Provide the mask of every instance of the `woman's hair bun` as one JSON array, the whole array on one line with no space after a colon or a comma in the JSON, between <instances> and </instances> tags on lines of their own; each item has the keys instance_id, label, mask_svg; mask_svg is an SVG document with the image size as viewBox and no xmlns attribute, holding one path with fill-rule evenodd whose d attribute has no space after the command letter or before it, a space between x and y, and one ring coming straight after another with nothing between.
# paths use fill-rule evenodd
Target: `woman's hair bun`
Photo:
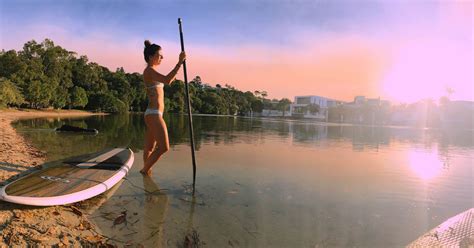
<instances>
[{"instance_id":1,"label":"woman's hair bun","mask_svg":"<svg viewBox=\"0 0 474 248\"><path fill-rule=\"evenodd\" d=\"M144 43L145 46L144 51L144 58L147 63L149 62L149 57L155 55L157 51L161 49L161 47L160 46L156 44L152 44L149 40L145 40Z\"/></svg>"},{"instance_id":2,"label":"woman's hair bun","mask_svg":"<svg viewBox=\"0 0 474 248\"><path fill-rule=\"evenodd\" d=\"M147 47L151 46L151 42L148 40L146 40L144 41L145 47Z\"/></svg>"}]
</instances>

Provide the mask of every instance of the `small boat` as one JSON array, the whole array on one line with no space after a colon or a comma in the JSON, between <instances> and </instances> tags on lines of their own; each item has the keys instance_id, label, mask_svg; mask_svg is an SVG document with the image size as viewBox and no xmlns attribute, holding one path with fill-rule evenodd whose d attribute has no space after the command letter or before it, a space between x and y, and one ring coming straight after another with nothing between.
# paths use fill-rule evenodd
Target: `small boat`
<instances>
[{"instance_id":1,"label":"small boat","mask_svg":"<svg viewBox=\"0 0 474 248\"><path fill-rule=\"evenodd\" d=\"M98 130L96 129L86 129L84 128L67 125L63 125L59 128L56 128L55 131L60 132L69 132L86 133L90 133L97 134L98 132Z\"/></svg>"}]
</instances>

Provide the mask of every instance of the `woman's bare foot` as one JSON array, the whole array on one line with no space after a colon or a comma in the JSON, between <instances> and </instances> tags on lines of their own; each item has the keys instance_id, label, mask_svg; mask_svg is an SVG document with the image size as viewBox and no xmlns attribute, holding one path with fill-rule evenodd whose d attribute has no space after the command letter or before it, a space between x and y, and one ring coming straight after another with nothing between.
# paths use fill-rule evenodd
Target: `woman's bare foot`
<instances>
[{"instance_id":1,"label":"woman's bare foot","mask_svg":"<svg viewBox=\"0 0 474 248\"><path fill-rule=\"evenodd\" d=\"M145 176L151 176L152 174L151 169L146 170L142 169L141 171L140 169L140 173L144 175Z\"/></svg>"}]
</instances>

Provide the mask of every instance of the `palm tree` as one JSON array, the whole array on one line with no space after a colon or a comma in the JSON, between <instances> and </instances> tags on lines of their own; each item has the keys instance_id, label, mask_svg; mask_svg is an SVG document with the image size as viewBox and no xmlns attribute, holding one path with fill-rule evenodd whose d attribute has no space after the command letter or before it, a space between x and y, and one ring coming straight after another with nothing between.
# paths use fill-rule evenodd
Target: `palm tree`
<instances>
[{"instance_id":1,"label":"palm tree","mask_svg":"<svg viewBox=\"0 0 474 248\"><path fill-rule=\"evenodd\" d=\"M283 117L285 116L285 112L290 104L291 104L291 101L288 99L286 98L284 98L279 101L278 102L277 107L281 112L282 110L283 116Z\"/></svg>"},{"instance_id":2,"label":"palm tree","mask_svg":"<svg viewBox=\"0 0 474 248\"><path fill-rule=\"evenodd\" d=\"M450 87L446 87L446 91L448 99L450 99L452 94L454 93L454 90Z\"/></svg>"}]
</instances>

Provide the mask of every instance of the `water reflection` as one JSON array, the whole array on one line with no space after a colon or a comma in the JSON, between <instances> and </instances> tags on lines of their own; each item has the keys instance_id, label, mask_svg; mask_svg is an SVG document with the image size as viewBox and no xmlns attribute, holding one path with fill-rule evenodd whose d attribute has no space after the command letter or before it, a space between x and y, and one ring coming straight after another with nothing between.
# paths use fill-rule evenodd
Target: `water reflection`
<instances>
[{"instance_id":1,"label":"water reflection","mask_svg":"<svg viewBox=\"0 0 474 248\"><path fill-rule=\"evenodd\" d=\"M143 207L144 212L143 219L143 225L137 227L137 230L145 237L142 239L135 237L134 240L141 244L151 243L154 247L164 244L163 233L163 227L164 219L166 214L168 203L168 198L166 194L160 192L160 190L156 182L150 177L143 177L143 182L144 188L147 192Z\"/></svg>"},{"instance_id":2,"label":"water reflection","mask_svg":"<svg viewBox=\"0 0 474 248\"><path fill-rule=\"evenodd\" d=\"M140 152L143 146L144 125L142 115L125 115L92 117L83 119L40 119L19 121L15 125L34 145L48 152L49 159L60 158L100 150L106 147L129 146L136 152L136 161L126 180L110 199L99 208L94 215L105 232L124 242L132 239L137 242L145 242L149 247L183 245L186 235L196 231L209 247L243 246L248 247L342 247L349 246L372 247L401 247L441 222L473 205L473 131L451 130L428 130L386 127L350 126L330 126L306 121L194 116L195 140L198 148L196 153L198 165L197 190L202 193L196 200L182 186L191 184L192 172L186 116L167 115L171 146L171 150L157 165L152 178L144 178L137 172L143 165ZM95 136L56 133L51 130L65 123L98 129L100 133ZM127 209L128 225L112 225L114 218ZM156 182L165 188L156 193L159 188Z\"/></svg>"},{"instance_id":3,"label":"water reflection","mask_svg":"<svg viewBox=\"0 0 474 248\"><path fill-rule=\"evenodd\" d=\"M101 231L106 234L117 243L128 246L142 245L145 247L163 247L165 242L163 236L163 225L168 207L168 197L164 192L152 178L135 175L127 178L124 182L125 185L112 197L93 212L91 218ZM116 222L117 218L125 213L125 222ZM135 170L134 174L138 174ZM142 180L142 184L138 183Z\"/></svg>"},{"instance_id":4,"label":"water reflection","mask_svg":"<svg viewBox=\"0 0 474 248\"><path fill-rule=\"evenodd\" d=\"M416 175L424 181L430 181L432 180L441 174L444 167L443 163L440 160L436 149L429 152L412 150L408 154L408 158L410 167Z\"/></svg>"},{"instance_id":5,"label":"water reflection","mask_svg":"<svg viewBox=\"0 0 474 248\"><path fill-rule=\"evenodd\" d=\"M232 144L236 142L241 142L249 144L258 144L263 142L271 136L278 137L283 140L290 139L294 145L313 146L330 146L332 142L351 142L353 151L377 151L389 146L393 142L419 144L427 148L439 143L439 153L445 153L450 147L469 148L474 147L474 136L471 130L428 130L401 128L358 126L327 126L312 122L223 117L213 116L209 117L195 116L193 120L195 133L196 149L199 150L203 144ZM46 118L23 120L16 122L14 126L41 148L47 148L48 146L61 147L61 152L69 154L76 152L80 153L97 151L106 147L123 146L131 147L135 151L140 151L143 147L144 124L142 115L138 114L128 115L96 116L80 119L68 119ZM172 146L189 143L189 136L186 116L169 114L164 116L168 124L170 144ZM52 130L64 124L74 125L86 128L97 128L100 132L97 136L93 136L81 134L57 133ZM62 158L53 152L51 159ZM78 142L82 147L78 149Z\"/></svg>"}]
</instances>

